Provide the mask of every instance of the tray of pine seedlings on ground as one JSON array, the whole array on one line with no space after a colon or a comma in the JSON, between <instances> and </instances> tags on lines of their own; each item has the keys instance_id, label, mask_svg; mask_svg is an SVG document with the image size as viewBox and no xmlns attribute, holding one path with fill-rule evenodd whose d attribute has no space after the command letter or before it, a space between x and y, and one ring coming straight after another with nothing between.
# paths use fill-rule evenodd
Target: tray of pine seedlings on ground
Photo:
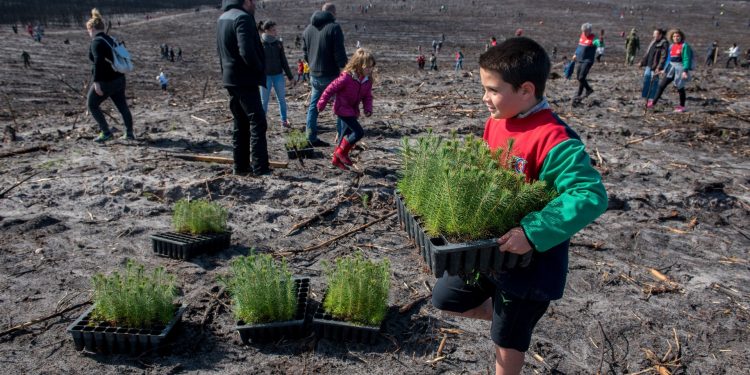
<instances>
[{"instance_id":1,"label":"tray of pine seedlings on ground","mask_svg":"<svg viewBox=\"0 0 750 375\"><path fill-rule=\"evenodd\" d=\"M442 277L445 271L452 275L471 275L477 273L494 273L528 266L532 260L533 250L521 256L499 250L497 239L513 227L519 226L522 218L529 213L540 210L557 195L541 181L527 183L524 175L513 170L512 140L506 148L491 151L483 140L471 137L461 140L454 135L447 140L430 133L414 142L404 139L401 148L401 168L395 199L400 225L414 241L424 260L436 277Z\"/></svg>"},{"instance_id":2,"label":"tray of pine seedlings on ground","mask_svg":"<svg viewBox=\"0 0 750 375\"><path fill-rule=\"evenodd\" d=\"M337 259L335 265L324 264L326 278L328 285L322 301L313 317L313 326L318 337L339 341L349 341L370 344L374 344L380 336L382 326L388 307L388 295L390 287L390 266L388 260L378 262L367 260L358 252L354 256Z\"/></svg>"},{"instance_id":3,"label":"tray of pine seedlings on ground","mask_svg":"<svg viewBox=\"0 0 750 375\"><path fill-rule=\"evenodd\" d=\"M93 306L88 309L69 326L67 330L72 336L76 350L80 351L85 348L87 352L118 354L139 354L145 352L160 351L175 326L180 320L185 310L185 306L175 305L177 293L174 276L169 274L161 267L146 271L145 266L129 261L122 273L115 272L108 276L97 274L91 279L94 288Z\"/></svg>"},{"instance_id":4,"label":"tray of pine seedlings on ground","mask_svg":"<svg viewBox=\"0 0 750 375\"><path fill-rule=\"evenodd\" d=\"M232 300L233 313L238 322L234 328L238 332L243 343L277 341L283 338L298 338L305 335L309 326L306 322L309 290L309 278L293 278L285 259L280 262L275 261L270 254L257 254L252 251L250 255L234 258L231 263L231 274L220 280L225 286Z\"/></svg>"},{"instance_id":5,"label":"tray of pine seedlings on ground","mask_svg":"<svg viewBox=\"0 0 750 375\"><path fill-rule=\"evenodd\" d=\"M305 133L298 130L293 130L287 134L285 144L286 151L289 159L296 159L311 158L315 155L313 146L309 142Z\"/></svg>"},{"instance_id":6,"label":"tray of pine seedlings on ground","mask_svg":"<svg viewBox=\"0 0 750 375\"><path fill-rule=\"evenodd\" d=\"M231 239L231 232L227 230L227 211L222 206L204 199L193 200L181 199L175 203L172 221L174 231L159 233L151 236L153 252L157 255L179 259L188 259L198 254L220 251L229 247Z\"/></svg>"}]
</instances>

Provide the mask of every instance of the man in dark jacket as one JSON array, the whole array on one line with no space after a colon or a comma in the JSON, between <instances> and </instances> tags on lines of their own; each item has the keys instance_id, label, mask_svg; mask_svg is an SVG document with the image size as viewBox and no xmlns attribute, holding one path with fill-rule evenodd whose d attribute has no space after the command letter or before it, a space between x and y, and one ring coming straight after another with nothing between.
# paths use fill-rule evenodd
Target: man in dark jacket
<instances>
[{"instance_id":1,"label":"man in dark jacket","mask_svg":"<svg viewBox=\"0 0 750 375\"><path fill-rule=\"evenodd\" d=\"M344 43L344 36L340 26L335 21L336 7L331 3L325 3L320 11L316 11L311 18L311 22L303 32L303 50L305 60L309 63L312 88L306 122L308 139L313 146L322 147L327 147L331 145L317 138L317 122L318 116L317 103L324 90L339 74L341 69L347 64L347 58ZM337 132L341 133L340 119L337 123Z\"/></svg>"},{"instance_id":2,"label":"man in dark jacket","mask_svg":"<svg viewBox=\"0 0 750 375\"><path fill-rule=\"evenodd\" d=\"M653 39L649 45L646 53L643 57L640 63L640 67L645 67L642 91L642 98L646 98L648 107L653 106L653 100L656 95L657 89L659 85L659 76L664 68L667 60L669 43L665 38L666 31L662 29L656 29L653 33Z\"/></svg>"},{"instance_id":3,"label":"man in dark jacket","mask_svg":"<svg viewBox=\"0 0 750 375\"><path fill-rule=\"evenodd\" d=\"M574 56L577 66L576 77L579 82L579 86L577 91L577 95L573 98L574 103L580 101L583 97L587 97L595 91L588 85L587 77L594 62L597 47L594 44L595 36L592 32L592 27L591 23L584 23L581 27L581 33L576 51ZM585 96L582 95L585 88Z\"/></svg>"},{"instance_id":4,"label":"man in dark jacket","mask_svg":"<svg viewBox=\"0 0 750 375\"><path fill-rule=\"evenodd\" d=\"M270 173L266 138L267 122L262 106L258 86L265 86L265 56L254 18L255 0L223 0L222 7L223 13L218 20L217 35L217 45L224 85L230 96L230 109L234 118L233 140L234 174L244 175L250 172L250 154L252 154L252 174L261 175Z\"/></svg>"}]
</instances>

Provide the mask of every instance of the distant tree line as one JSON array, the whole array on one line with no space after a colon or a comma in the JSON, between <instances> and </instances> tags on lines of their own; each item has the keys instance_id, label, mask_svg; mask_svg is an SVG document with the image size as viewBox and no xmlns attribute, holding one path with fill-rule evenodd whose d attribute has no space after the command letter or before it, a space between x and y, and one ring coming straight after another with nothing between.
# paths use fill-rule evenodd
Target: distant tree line
<instances>
[{"instance_id":1,"label":"distant tree line","mask_svg":"<svg viewBox=\"0 0 750 375\"><path fill-rule=\"evenodd\" d=\"M105 20L118 14L146 12L161 9L175 9L196 7L202 5L208 5L217 6L221 4L220 0L78 0L74 1L34 0L2 0L0 4L0 23L5 24L19 23L23 24L30 23L37 23L82 24L90 18L90 10L95 7L101 11Z\"/></svg>"}]
</instances>

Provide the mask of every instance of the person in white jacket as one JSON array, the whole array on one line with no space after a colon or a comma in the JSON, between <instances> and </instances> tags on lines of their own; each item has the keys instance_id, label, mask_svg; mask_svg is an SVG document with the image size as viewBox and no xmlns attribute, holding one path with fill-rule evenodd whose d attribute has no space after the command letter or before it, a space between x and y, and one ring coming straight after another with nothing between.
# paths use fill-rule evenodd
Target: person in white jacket
<instances>
[{"instance_id":1,"label":"person in white jacket","mask_svg":"<svg viewBox=\"0 0 750 375\"><path fill-rule=\"evenodd\" d=\"M729 68L729 64L733 61L734 63L734 67L738 67L738 60L740 52L739 53L739 48L736 43L733 43L733 46L727 50L728 55L729 57L726 63L726 68Z\"/></svg>"}]
</instances>

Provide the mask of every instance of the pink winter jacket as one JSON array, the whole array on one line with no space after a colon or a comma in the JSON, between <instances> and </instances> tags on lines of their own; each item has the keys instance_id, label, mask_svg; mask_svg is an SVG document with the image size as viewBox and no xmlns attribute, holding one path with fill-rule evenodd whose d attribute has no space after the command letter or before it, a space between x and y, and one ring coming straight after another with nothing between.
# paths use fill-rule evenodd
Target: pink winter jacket
<instances>
[{"instance_id":1,"label":"pink winter jacket","mask_svg":"<svg viewBox=\"0 0 750 375\"><path fill-rule=\"evenodd\" d=\"M324 110L327 104L334 95L336 96L333 109L334 113L338 116L343 117L358 117L360 113L359 108L360 101L363 102L364 112L367 114L372 113L372 105L373 101L372 92L372 81L367 77L360 81L347 72L343 72L332 83L328 85L317 104L317 108L319 112Z\"/></svg>"}]
</instances>

